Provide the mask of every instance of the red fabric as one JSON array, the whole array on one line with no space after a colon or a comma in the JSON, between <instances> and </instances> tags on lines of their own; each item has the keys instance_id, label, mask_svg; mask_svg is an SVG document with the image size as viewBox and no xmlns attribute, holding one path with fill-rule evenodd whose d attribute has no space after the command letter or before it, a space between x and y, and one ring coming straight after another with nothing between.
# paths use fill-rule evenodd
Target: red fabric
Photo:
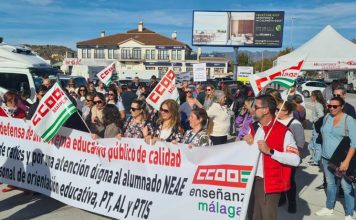
<instances>
[{"instance_id":1,"label":"red fabric","mask_svg":"<svg viewBox=\"0 0 356 220\"><path fill-rule=\"evenodd\" d=\"M21 110L23 109L18 109L16 115L15 114L13 118L17 118L22 119L26 118L26 114L25 111ZM0 107L0 116L4 117L8 117L8 116L3 108Z\"/></svg>"},{"instance_id":2,"label":"red fabric","mask_svg":"<svg viewBox=\"0 0 356 220\"><path fill-rule=\"evenodd\" d=\"M282 164L279 162L271 158L271 156L263 153L264 184L265 188L265 193L275 193L287 191L291 188L290 180L292 170L291 166ZM284 151L284 139L285 135L288 130L288 128L282 124L280 122L276 121L273 128L270 133L268 138L266 142L269 148L282 152ZM263 127L266 136L272 125L272 122L271 125ZM254 132L251 126L251 133L254 137Z\"/></svg>"}]
</instances>

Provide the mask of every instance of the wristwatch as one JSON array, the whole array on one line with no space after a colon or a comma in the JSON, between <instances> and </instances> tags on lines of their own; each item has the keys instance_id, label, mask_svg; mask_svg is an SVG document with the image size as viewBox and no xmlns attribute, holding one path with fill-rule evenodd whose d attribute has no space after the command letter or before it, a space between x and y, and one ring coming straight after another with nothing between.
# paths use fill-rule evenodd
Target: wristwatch
<instances>
[{"instance_id":1,"label":"wristwatch","mask_svg":"<svg viewBox=\"0 0 356 220\"><path fill-rule=\"evenodd\" d=\"M274 149L270 149L269 154L272 156L274 153Z\"/></svg>"}]
</instances>

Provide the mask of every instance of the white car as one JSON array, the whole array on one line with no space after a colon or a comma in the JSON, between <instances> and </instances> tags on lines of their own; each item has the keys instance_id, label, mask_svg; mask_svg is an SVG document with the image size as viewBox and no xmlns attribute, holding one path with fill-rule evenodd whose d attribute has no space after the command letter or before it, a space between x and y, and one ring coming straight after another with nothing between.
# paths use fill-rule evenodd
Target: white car
<instances>
[{"instance_id":1,"label":"white car","mask_svg":"<svg viewBox=\"0 0 356 220\"><path fill-rule=\"evenodd\" d=\"M319 81L307 81L301 85L301 91L303 95L306 98L311 96L312 91L319 90L322 92L324 91L324 89L328 86L324 83Z\"/></svg>"}]
</instances>

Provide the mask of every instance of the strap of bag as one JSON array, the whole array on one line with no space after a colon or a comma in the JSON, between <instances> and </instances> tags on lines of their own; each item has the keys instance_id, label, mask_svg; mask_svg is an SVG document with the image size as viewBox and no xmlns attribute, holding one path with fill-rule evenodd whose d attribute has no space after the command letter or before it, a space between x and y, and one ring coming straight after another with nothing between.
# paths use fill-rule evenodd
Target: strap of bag
<instances>
[{"instance_id":1,"label":"strap of bag","mask_svg":"<svg viewBox=\"0 0 356 220\"><path fill-rule=\"evenodd\" d=\"M294 118L292 118L287 125L288 129L294 120Z\"/></svg>"},{"instance_id":2,"label":"strap of bag","mask_svg":"<svg viewBox=\"0 0 356 220\"><path fill-rule=\"evenodd\" d=\"M349 136L348 133L347 120L348 115L346 114L345 120L344 124L345 123L344 125L345 129L345 136Z\"/></svg>"}]
</instances>

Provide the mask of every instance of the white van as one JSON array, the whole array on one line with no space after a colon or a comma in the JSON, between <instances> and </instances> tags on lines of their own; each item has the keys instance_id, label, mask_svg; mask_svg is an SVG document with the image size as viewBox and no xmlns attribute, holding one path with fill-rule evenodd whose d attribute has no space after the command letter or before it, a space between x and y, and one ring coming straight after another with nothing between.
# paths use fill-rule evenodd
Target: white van
<instances>
[{"instance_id":1,"label":"white van","mask_svg":"<svg viewBox=\"0 0 356 220\"><path fill-rule=\"evenodd\" d=\"M36 87L42 84L42 77L46 75L50 78L55 78L58 72L58 70L54 68L43 59L28 48L24 47L8 45L9 44L0 43L0 86L4 89L0 89L0 91L13 90L21 92L27 97L28 97L27 101L31 104L36 101Z\"/></svg>"}]
</instances>

